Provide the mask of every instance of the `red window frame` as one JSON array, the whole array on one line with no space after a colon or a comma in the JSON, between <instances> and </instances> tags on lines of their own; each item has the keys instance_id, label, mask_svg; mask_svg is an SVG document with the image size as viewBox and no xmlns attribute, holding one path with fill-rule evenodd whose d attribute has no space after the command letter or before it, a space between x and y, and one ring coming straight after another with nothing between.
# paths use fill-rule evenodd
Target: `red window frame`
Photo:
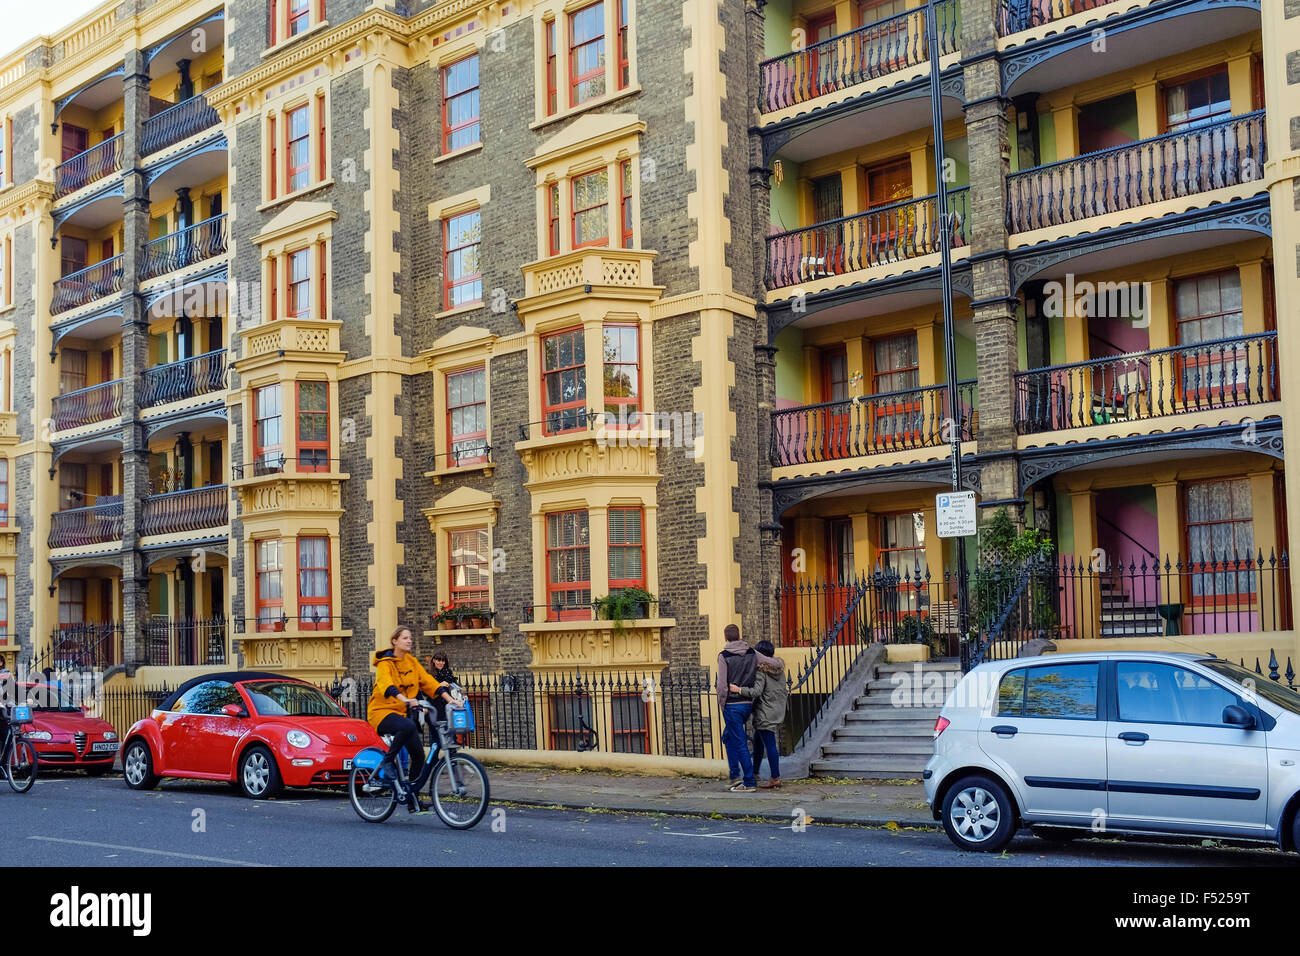
<instances>
[{"instance_id":1,"label":"red window frame","mask_svg":"<svg viewBox=\"0 0 1300 956\"><path fill-rule=\"evenodd\" d=\"M305 535L297 537L298 605L299 627L303 630L329 630L332 626L332 585L330 551L330 541L328 537L316 535ZM324 577L324 595L305 593L306 574L317 580L323 571ZM310 550L318 554L304 554L304 542L311 542ZM304 558L314 562L323 556L323 563L304 564ZM310 614L303 609L314 609Z\"/></svg>"},{"instance_id":2,"label":"red window frame","mask_svg":"<svg viewBox=\"0 0 1300 956\"><path fill-rule=\"evenodd\" d=\"M327 254L326 243L322 240L317 243L316 248L318 263L319 282L318 289L318 311L320 320L324 321L328 319L327 272Z\"/></svg>"},{"instance_id":3,"label":"red window frame","mask_svg":"<svg viewBox=\"0 0 1300 956\"><path fill-rule=\"evenodd\" d=\"M487 583L490 575L491 555L488 543L488 528L476 528L449 530L447 536L450 604L456 607L477 607L485 609L489 607L490 587ZM474 535L474 560L459 560L463 551L458 547L457 540ZM458 571L466 568L477 569L477 579L482 583L477 585L463 583L467 578Z\"/></svg>"},{"instance_id":4,"label":"red window frame","mask_svg":"<svg viewBox=\"0 0 1300 956\"><path fill-rule=\"evenodd\" d=\"M549 233L548 244L550 256L559 254L561 242L560 227L560 195L558 183L553 183L548 186L548 200Z\"/></svg>"},{"instance_id":5,"label":"red window frame","mask_svg":"<svg viewBox=\"0 0 1300 956\"><path fill-rule=\"evenodd\" d=\"M306 380L297 382L295 387L297 428L296 436L297 472L329 472L329 419L330 403L328 382L320 380ZM322 407L304 407L303 398L305 389L312 393L319 391L323 398ZM314 437L304 437L304 427L308 425L312 426L306 433Z\"/></svg>"},{"instance_id":6,"label":"red window frame","mask_svg":"<svg viewBox=\"0 0 1300 956\"><path fill-rule=\"evenodd\" d=\"M309 110L309 104L303 104L295 108L286 111L284 115L286 193L292 193L310 186L310 144L311 128ZM301 147L300 160L295 163L295 147ZM296 126L300 121L302 129L300 135L294 135ZM302 185L295 185L295 176L302 176Z\"/></svg>"},{"instance_id":7,"label":"red window frame","mask_svg":"<svg viewBox=\"0 0 1300 956\"><path fill-rule=\"evenodd\" d=\"M641 693L612 693L610 697L611 741L611 753L625 753L650 754L651 704L645 700ZM620 718L633 716L638 714L641 718L641 727L628 727L625 719L620 727Z\"/></svg>"},{"instance_id":8,"label":"red window frame","mask_svg":"<svg viewBox=\"0 0 1300 956\"><path fill-rule=\"evenodd\" d=\"M592 723L592 698L590 694L547 694L548 706L548 749L555 751L576 751L582 738L588 731L584 731L581 726L584 721L594 730Z\"/></svg>"},{"instance_id":9,"label":"red window frame","mask_svg":"<svg viewBox=\"0 0 1300 956\"><path fill-rule=\"evenodd\" d=\"M628 8L629 0L615 0L616 31L617 41L616 87L620 90L625 89L629 85L630 69L628 46Z\"/></svg>"},{"instance_id":10,"label":"red window frame","mask_svg":"<svg viewBox=\"0 0 1300 956\"><path fill-rule=\"evenodd\" d=\"M8 583L9 579L7 575L0 574L0 633L7 636L9 632L9 594Z\"/></svg>"},{"instance_id":11,"label":"red window frame","mask_svg":"<svg viewBox=\"0 0 1300 956\"><path fill-rule=\"evenodd\" d=\"M606 26L604 16L604 0L597 0L593 3L569 13L567 40L568 44L569 84L569 106L572 107L604 96L608 89L603 88L579 99L579 91L586 84L598 79L605 81L606 65L604 61L604 46L606 35ZM599 10L601 32L578 43L576 34L577 26L582 15L593 10ZM600 65L580 74L577 69L578 55L587 48L599 44L597 55Z\"/></svg>"},{"instance_id":12,"label":"red window frame","mask_svg":"<svg viewBox=\"0 0 1300 956\"><path fill-rule=\"evenodd\" d=\"M919 427L908 427L921 417L922 402L896 398L887 403L873 402L874 418L872 425L875 436L889 444L915 442L921 438ZM880 381L883 377L911 373L919 376L919 349L915 332L908 332L871 341L873 365L878 347L904 338L911 341L914 355L918 364L891 368L873 368L872 381L872 395L878 395L903 390L895 387L882 387ZM903 424L901 428L891 426L891 419L893 425ZM919 378L917 384L908 387L919 388Z\"/></svg>"},{"instance_id":13,"label":"red window frame","mask_svg":"<svg viewBox=\"0 0 1300 956\"><path fill-rule=\"evenodd\" d=\"M482 240L482 229L481 210L477 208L443 219L443 249L444 309L451 309L482 302L482 283L481 262L477 252ZM453 225L472 216L477 220L478 240L452 247ZM475 249L473 256L475 265L479 267L476 271L454 275L455 264L462 261L461 257L470 255L464 250ZM458 288L478 284L478 296L472 300L453 301Z\"/></svg>"},{"instance_id":14,"label":"red window frame","mask_svg":"<svg viewBox=\"0 0 1300 956\"><path fill-rule=\"evenodd\" d=\"M622 161L619 165L620 197L621 248L632 249L633 241L632 197L631 182L631 159Z\"/></svg>"},{"instance_id":15,"label":"red window frame","mask_svg":"<svg viewBox=\"0 0 1300 956\"><path fill-rule=\"evenodd\" d=\"M255 389L253 410L254 420L254 469L256 474L277 473L283 471L283 407L281 403L281 385L278 383ZM263 398L270 398L273 390L275 397L274 414L263 414L272 410L263 406ZM275 441L271 442L266 441L271 422L275 422ZM268 467L273 461L276 467Z\"/></svg>"},{"instance_id":16,"label":"red window frame","mask_svg":"<svg viewBox=\"0 0 1300 956\"><path fill-rule=\"evenodd\" d=\"M12 240L9 236L5 238L0 248L0 304L7 306L13 303L12 268Z\"/></svg>"},{"instance_id":17,"label":"red window frame","mask_svg":"<svg viewBox=\"0 0 1300 956\"><path fill-rule=\"evenodd\" d=\"M552 18L543 22L543 28L545 32L546 56L546 115L552 115L556 113L558 108L557 58L557 32L558 28L556 19Z\"/></svg>"},{"instance_id":18,"label":"red window frame","mask_svg":"<svg viewBox=\"0 0 1300 956\"><path fill-rule=\"evenodd\" d=\"M317 182L323 182L326 177L326 127L325 98L324 93L318 93L315 98L318 136L318 159Z\"/></svg>"},{"instance_id":19,"label":"red window frame","mask_svg":"<svg viewBox=\"0 0 1300 956\"><path fill-rule=\"evenodd\" d=\"M9 459L0 457L0 526L9 526L9 516Z\"/></svg>"},{"instance_id":20,"label":"red window frame","mask_svg":"<svg viewBox=\"0 0 1300 956\"><path fill-rule=\"evenodd\" d=\"M590 532L589 513L584 509L547 513L545 517L546 551L547 621L586 620L591 618L590 595L591 591L590 568ZM572 554L578 559L570 564L575 575L580 568L582 552L586 556L587 574L586 579L575 577L570 580L555 580L553 556ZM567 529L564 519L574 517L572 544L565 544ZM579 528L586 530L586 543L579 543Z\"/></svg>"},{"instance_id":21,"label":"red window frame","mask_svg":"<svg viewBox=\"0 0 1300 956\"><path fill-rule=\"evenodd\" d=\"M295 7L295 0L287 0L286 12L287 16L287 25L286 38L297 36L310 27L311 9L311 0L301 0L302 4L301 11Z\"/></svg>"},{"instance_id":22,"label":"red window frame","mask_svg":"<svg viewBox=\"0 0 1300 956\"><path fill-rule=\"evenodd\" d=\"M542 389L543 434L552 435L576 431L586 428L587 387L584 331L582 326L576 326L554 332L543 336L541 353L542 367ZM564 336L572 336L571 364L547 368L547 344ZM573 373L576 396L570 400L551 403L549 399L549 384L557 375L562 389L565 373ZM564 427L565 419L571 419L574 424ZM582 351L582 358L578 357L579 345ZM559 350L557 345L556 354L558 362Z\"/></svg>"},{"instance_id":23,"label":"red window frame","mask_svg":"<svg viewBox=\"0 0 1300 956\"><path fill-rule=\"evenodd\" d=\"M574 250L587 247L605 246L609 244L608 210L609 196L609 175L607 167L574 177L570 180L571 190L571 211L573 246ZM578 229L580 217L597 209L604 210L600 221L604 222L602 235L584 242L580 242ZM598 181L600 177L604 177L604 188L603 201L580 207L578 205L579 182L594 179Z\"/></svg>"},{"instance_id":24,"label":"red window frame","mask_svg":"<svg viewBox=\"0 0 1300 956\"><path fill-rule=\"evenodd\" d=\"M921 578L923 581L928 570L924 536L926 532L923 512L909 510L879 515L880 544L877 555L877 564L883 568L891 568L900 576L899 593L899 609L903 611L921 610L922 596L919 589L906 587L902 582L909 579L915 584L917 564L919 560ZM886 547L888 523L904 517L908 519L908 527L912 529L912 544ZM922 537L918 542L915 537L914 524L916 514L922 514ZM905 560L907 564L893 563Z\"/></svg>"},{"instance_id":25,"label":"red window frame","mask_svg":"<svg viewBox=\"0 0 1300 956\"><path fill-rule=\"evenodd\" d=\"M446 381L447 433L447 463L449 468L486 462L486 369L484 365L447 373ZM456 412L479 407L483 408L484 428L470 431L457 431L455 423ZM470 456L457 454L457 445L466 444L473 448L476 442L484 453ZM470 378L469 401L465 400L464 380L472 376L481 376L482 398L477 397L480 390L476 387L479 383Z\"/></svg>"},{"instance_id":26,"label":"red window frame","mask_svg":"<svg viewBox=\"0 0 1300 956\"><path fill-rule=\"evenodd\" d=\"M631 323L608 323L602 328L602 344L603 374L602 378L605 424L607 428L637 427L640 423L641 397L640 331L638 325ZM632 368L633 394L621 396L611 394L614 385L619 381L618 371L628 367ZM625 333L630 331L633 335L635 355L632 361L628 361L622 351L626 338ZM617 338L611 343L609 333L613 330L620 330ZM609 416L612 410L615 417L612 423Z\"/></svg>"},{"instance_id":27,"label":"red window frame","mask_svg":"<svg viewBox=\"0 0 1300 956\"><path fill-rule=\"evenodd\" d=\"M10 182L9 172L7 164L11 156L11 135L12 129L11 120L7 116L0 127L0 188Z\"/></svg>"},{"instance_id":28,"label":"red window frame","mask_svg":"<svg viewBox=\"0 0 1300 956\"><path fill-rule=\"evenodd\" d=\"M277 152L278 141L276 135L276 119L274 115L269 115L267 122L267 140L270 145L270 152L269 161L270 165L269 182L269 199L275 199L277 195L277 181L278 177Z\"/></svg>"},{"instance_id":29,"label":"red window frame","mask_svg":"<svg viewBox=\"0 0 1300 956\"><path fill-rule=\"evenodd\" d=\"M273 46L276 44L278 35L278 0L269 0L269 39L268 46Z\"/></svg>"},{"instance_id":30,"label":"red window frame","mask_svg":"<svg viewBox=\"0 0 1300 956\"><path fill-rule=\"evenodd\" d=\"M453 147L450 143L457 132L480 125L481 119L481 103L479 99L480 82L478 54L474 53L442 68L441 74L442 104L442 128L443 132L442 149L444 153L469 147L481 141L481 131L472 140ZM449 79L454 69L470 62L475 61L475 83L448 95ZM472 117L455 124L449 121L449 104L472 96L475 106Z\"/></svg>"},{"instance_id":31,"label":"red window frame","mask_svg":"<svg viewBox=\"0 0 1300 956\"><path fill-rule=\"evenodd\" d=\"M286 316L293 318L305 318L310 316L311 307L311 247L305 247L288 253L285 257L286 307Z\"/></svg>"},{"instance_id":32,"label":"red window frame","mask_svg":"<svg viewBox=\"0 0 1300 956\"><path fill-rule=\"evenodd\" d=\"M278 307L279 298L278 291L280 280L279 256L268 256L270 300L270 320L275 321L280 318Z\"/></svg>"},{"instance_id":33,"label":"red window frame","mask_svg":"<svg viewBox=\"0 0 1300 956\"><path fill-rule=\"evenodd\" d=\"M253 543L254 559L256 625L258 632L281 629L280 625L283 614L283 556L282 542L279 538L255 539ZM275 566L271 566L269 559L270 555L269 545L274 545ZM273 596L269 594L272 582L279 593ZM263 568L264 554L268 555L267 566ZM270 615L278 609L279 614Z\"/></svg>"},{"instance_id":34,"label":"red window frame","mask_svg":"<svg viewBox=\"0 0 1300 956\"><path fill-rule=\"evenodd\" d=\"M645 541L643 508L638 507L609 507L607 514L607 541L609 572L609 587L612 593L615 588L645 587ZM615 559L616 553L621 553L636 552L640 574L635 577L616 577ZM633 520L635 524L635 540L632 540ZM627 572L629 565L625 560L623 570Z\"/></svg>"},{"instance_id":35,"label":"red window frame","mask_svg":"<svg viewBox=\"0 0 1300 956\"><path fill-rule=\"evenodd\" d=\"M1259 586L1257 578L1261 570L1254 561L1255 549L1253 535L1253 498L1248 477L1229 476L1183 483L1181 490L1182 515L1187 546L1189 579L1186 599L1191 608L1201 610L1245 609L1255 605ZM1189 499L1196 489L1218 484L1228 485L1245 483L1251 513L1243 517L1235 514L1228 518L1191 520ZM1233 539L1237 538L1237 525L1244 525L1250 534L1250 543L1243 552L1235 547L1232 555L1201 554L1192 548L1193 528L1233 525ZM1235 588L1244 582L1252 586L1254 590L1221 590L1212 582L1216 575L1230 576ZM1207 579L1211 581L1208 594L1196 594L1198 583L1203 590ZM1244 568L1237 567L1238 559L1245 564Z\"/></svg>"}]
</instances>

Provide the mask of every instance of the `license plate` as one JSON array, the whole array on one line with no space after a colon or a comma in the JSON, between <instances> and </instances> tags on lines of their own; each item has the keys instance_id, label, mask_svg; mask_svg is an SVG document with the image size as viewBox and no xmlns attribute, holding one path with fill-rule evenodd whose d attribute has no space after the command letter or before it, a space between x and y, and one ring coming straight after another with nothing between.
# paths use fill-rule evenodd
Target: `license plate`
<instances>
[{"instance_id":1,"label":"license plate","mask_svg":"<svg viewBox=\"0 0 1300 956\"><path fill-rule=\"evenodd\" d=\"M349 771L353 769L353 763L352 759L344 759L343 764L343 768L345 771Z\"/></svg>"},{"instance_id":2,"label":"license plate","mask_svg":"<svg viewBox=\"0 0 1300 956\"><path fill-rule=\"evenodd\" d=\"M96 742L91 745L91 752L114 752L118 751L120 745L116 742Z\"/></svg>"}]
</instances>

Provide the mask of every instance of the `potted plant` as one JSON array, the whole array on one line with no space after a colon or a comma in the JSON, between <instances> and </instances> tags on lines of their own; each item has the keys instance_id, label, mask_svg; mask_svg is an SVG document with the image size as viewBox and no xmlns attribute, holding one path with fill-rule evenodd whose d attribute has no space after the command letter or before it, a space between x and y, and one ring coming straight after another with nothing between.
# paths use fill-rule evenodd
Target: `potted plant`
<instances>
[{"instance_id":1,"label":"potted plant","mask_svg":"<svg viewBox=\"0 0 1300 956\"><path fill-rule=\"evenodd\" d=\"M940 639L930 619L917 614L909 614L901 619L894 627L893 637L894 643L925 644L929 646L932 657L940 657Z\"/></svg>"},{"instance_id":2,"label":"potted plant","mask_svg":"<svg viewBox=\"0 0 1300 956\"><path fill-rule=\"evenodd\" d=\"M490 624L492 612L480 607L467 608L467 610L474 612L467 616L470 629L486 629Z\"/></svg>"},{"instance_id":3,"label":"potted plant","mask_svg":"<svg viewBox=\"0 0 1300 956\"><path fill-rule=\"evenodd\" d=\"M623 620L642 620L649 617L649 605L657 600L654 595L641 587L623 588L604 597L596 599L594 603L599 618L614 621L615 630L623 630Z\"/></svg>"}]
</instances>

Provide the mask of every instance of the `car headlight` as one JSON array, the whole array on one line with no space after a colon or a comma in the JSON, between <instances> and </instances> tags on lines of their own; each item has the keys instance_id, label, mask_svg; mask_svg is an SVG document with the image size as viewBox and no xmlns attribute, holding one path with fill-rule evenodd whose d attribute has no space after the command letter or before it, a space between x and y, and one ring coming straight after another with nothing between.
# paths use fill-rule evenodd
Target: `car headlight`
<instances>
[{"instance_id":1,"label":"car headlight","mask_svg":"<svg viewBox=\"0 0 1300 956\"><path fill-rule=\"evenodd\" d=\"M41 731L32 731L24 734L25 738L29 740L46 741L51 741L53 738L51 732Z\"/></svg>"},{"instance_id":2,"label":"car headlight","mask_svg":"<svg viewBox=\"0 0 1300 956\"><path fill-rule=\"evenodd\" d=\"M113 741L117 739L117 734L113 731L107 731L103 733L104 740L109 741Z\"/></svg>"},{"instance_id":3,"label":"car headlight","mask_svg":"<svg viewBox=\"0 0 1300 956\"><path fill-rule=\"evenodd\" d=\"M302 731L294 730L288 732L286 736L287 741L294 747L305 748L309 746L311 741L309 735Z\"/></svg>"}]
</instances>

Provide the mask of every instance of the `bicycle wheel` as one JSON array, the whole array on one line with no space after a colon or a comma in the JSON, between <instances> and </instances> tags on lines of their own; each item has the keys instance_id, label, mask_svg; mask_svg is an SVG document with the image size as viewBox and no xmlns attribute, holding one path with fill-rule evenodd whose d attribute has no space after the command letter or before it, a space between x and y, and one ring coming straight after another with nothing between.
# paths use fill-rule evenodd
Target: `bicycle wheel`
<instances>
[{"instance_id":1,"label":"bicycle wheel","mask_svg":"<svg viewBox=\"0 0 1300 956\"><path fill-rule=\"evenodd\" d=\"M441 759L433 771L430 785L433 807L444 824L455 829L468 829L474 827L486 813L490 794L488 779L483 766L474 758L465 754L455 753L448 759Z\"/></svg>"},{"instance_id":2,"label":"bicycle wheel","mask_svg":"<svg viewBox=\"0 0 1300 956\"><path fill-rule=\"evenodd\" d=\"M386 820L395 810L397 803L395 793L389 784L376 779L377 771L358 767L354 767L351 772L348 789L350 801L356 813L368 822L380 823ZM373 782L378 789L371 791L366 789Z\"/></svg>"},{"instance_id":3,"label":"bicycle wheel","mask_svg":"<svg viewBox=\"0 0 1300 956\"><path fill-rule=\"evenodd\" d=\"M4 766L5 775L12 789L18 793L24 793L31 789L35 781L37 773L37 757L33 746L26 740L15 741Z\"/></svg>"}]
</instances>

